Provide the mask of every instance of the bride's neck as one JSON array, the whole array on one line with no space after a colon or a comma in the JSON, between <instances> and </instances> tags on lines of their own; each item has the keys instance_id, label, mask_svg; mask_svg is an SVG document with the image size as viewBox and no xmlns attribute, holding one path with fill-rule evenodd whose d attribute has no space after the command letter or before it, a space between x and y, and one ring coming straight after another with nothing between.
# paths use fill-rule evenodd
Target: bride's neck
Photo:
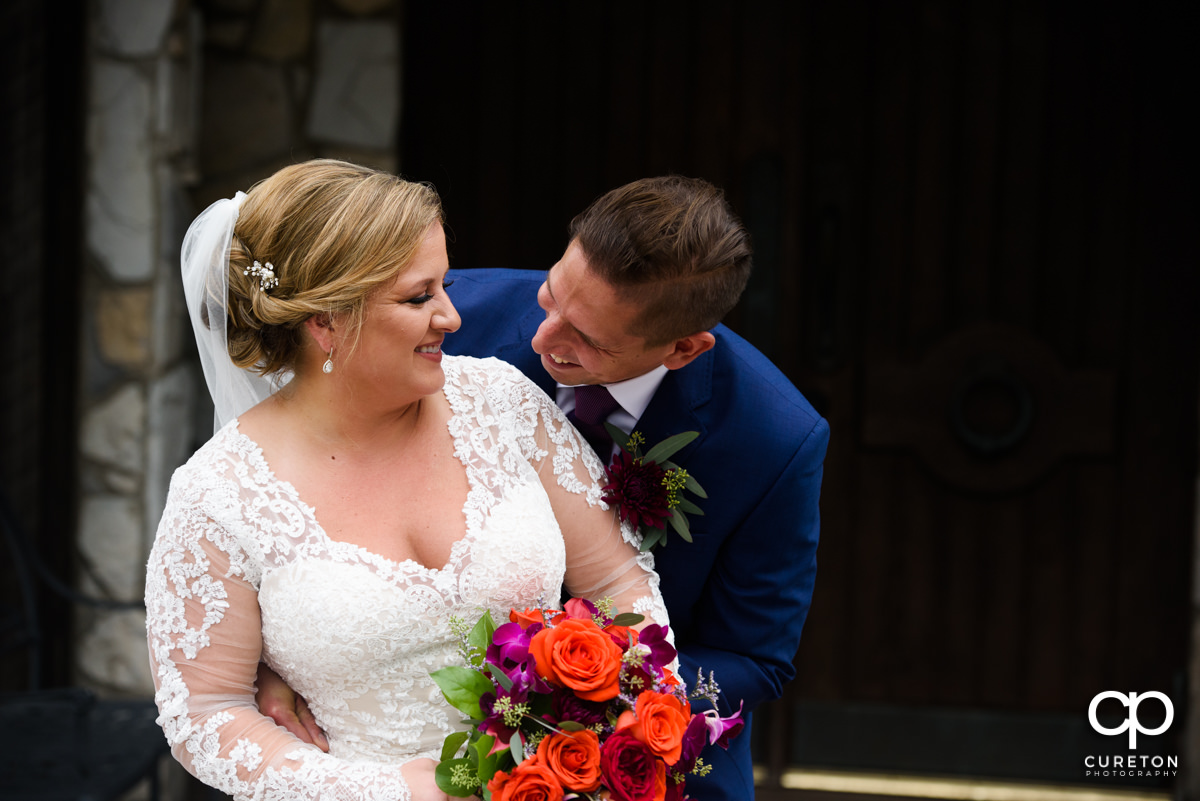
<instances>
[{"instance_id":1,"label":"bride's neck","mask_svg":"<svg viewBox=\"0 0 1200 801\"><path fill-rule=\"evenodd\" d=\"M270 421L292 432L294 436L308 440L320 449L369 453L373 451L394 452L397 445L411 438L419 426L428 403L428 398L420 397L407 403L373 407L332 382L306 381L299 377L274 396L272 405L262 410L264 417L274 418Z\"/></svg>"}]
</instances>

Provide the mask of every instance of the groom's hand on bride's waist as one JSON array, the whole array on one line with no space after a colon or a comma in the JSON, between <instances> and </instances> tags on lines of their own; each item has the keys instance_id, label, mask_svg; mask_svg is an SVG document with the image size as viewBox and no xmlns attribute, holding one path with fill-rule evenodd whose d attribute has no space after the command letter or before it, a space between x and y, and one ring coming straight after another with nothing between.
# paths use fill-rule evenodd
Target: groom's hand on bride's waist
<instances>
[{"instance_id":1,"label":"groom's hand on bride's waist","mask_svg":"<svg viewBox=\"0 0 1200 801\"><path fill-rule=\"evenodd\" d=\"M303 742L314 745L325 752L329 752L329 745L324 733L315 720L304 699L293 691L269 666L260 661L256 681L256 702L261 713L271 719Z\"/></svg>"}]
</instances>

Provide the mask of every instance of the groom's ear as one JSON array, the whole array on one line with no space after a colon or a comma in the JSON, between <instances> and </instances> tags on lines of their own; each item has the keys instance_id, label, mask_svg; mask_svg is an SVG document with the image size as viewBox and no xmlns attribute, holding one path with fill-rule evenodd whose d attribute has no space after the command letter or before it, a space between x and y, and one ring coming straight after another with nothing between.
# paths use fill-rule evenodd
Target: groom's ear
<instances>
[{"instance_id":1,"label":"groom's ear","mask_svg":"<svg viewBox=\"0 0 1200 801\"><path fill-rule=\"evenodd\" d=\"M670 370L674 370L682 368L707 351L715 346L715 337L710 331L703 331L679 339L674 342L671 351L662 363Z\"/></svg>"}]
</instances>

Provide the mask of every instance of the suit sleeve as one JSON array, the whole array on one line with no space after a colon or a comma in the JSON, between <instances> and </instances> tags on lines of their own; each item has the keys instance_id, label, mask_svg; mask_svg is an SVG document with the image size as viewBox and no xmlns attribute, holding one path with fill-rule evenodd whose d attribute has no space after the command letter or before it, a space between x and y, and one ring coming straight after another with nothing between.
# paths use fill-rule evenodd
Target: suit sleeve
<instances>
[{"instance_id":1,"label":"suit sleeve","mask_svg":"<svg viewBox=\"0 0 1200 801\"><path fill-rule=\"evenodd\" d=\"M774 483L733 534L726 539L700 598L687 639L680 643L682 677L691 684L701 668L706 676L712 672L721 688L722 714L736 710L742 700L747 711L781 695L783 685L794 677L793 661L810 604L815 578L819 523L818 505L823 463L829 436L828 423L819 418Z\"/></svg>"}]
</instances>

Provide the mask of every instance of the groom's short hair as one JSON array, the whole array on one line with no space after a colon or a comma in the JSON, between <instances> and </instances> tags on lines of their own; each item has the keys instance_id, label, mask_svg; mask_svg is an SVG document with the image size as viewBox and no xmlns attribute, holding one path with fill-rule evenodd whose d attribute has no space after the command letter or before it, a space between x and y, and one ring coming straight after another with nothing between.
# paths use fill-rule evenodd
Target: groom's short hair
<instances>
[{"instance_id":1,"label":"groom's short hair","mask_svg":"<svg viewBox=\"0 0 1200 801\"><path fill-rule=\"evenodd\" d=\"M749 235L719 189L705 180L676 176L640 179L607 192L572 220L569 230L571 240L579 245L590 268L628 301L642 308L632 334L645 338L650 345L659 345L714 327L736 305L750 275L752 254Z\"/></svg>"}]
</instances>

